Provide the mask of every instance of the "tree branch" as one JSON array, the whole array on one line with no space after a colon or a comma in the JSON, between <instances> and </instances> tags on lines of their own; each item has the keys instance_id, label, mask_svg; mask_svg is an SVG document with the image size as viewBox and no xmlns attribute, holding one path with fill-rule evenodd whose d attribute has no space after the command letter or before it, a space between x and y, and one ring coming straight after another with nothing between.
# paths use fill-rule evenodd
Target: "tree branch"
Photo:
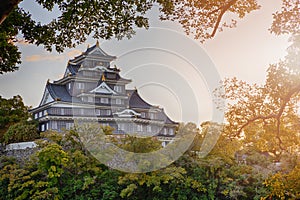
<instances>
[{"instance_id":1,"label":"tree branch","mask_svg":"<svg viewBox=\"0 0 300 200\"><path fill-rule=\"evenodd\" d=\"M282 141L280 137L280 131L281 117L289 101L291 100L292 96L298 93L300 93L300 84L297 86L288 93L287 94L284 98L281 99L283 100L282 104L281 104L277 114L271 114L266 116L260 115L250 119L248 119L246 123L241 126L237 131L235 135L238 136L239 136L245 127L246 127L253 122L254 122L257 120L264 120L273 118L276 119L277 123L276 132L276 138L278 139L279 143L279 147L281 150L285 150L282 146Z\"/></svg>"},{"instance_id":2,"label":"tree branch","mask_svg":"<svg viewBox=\"0 0 300 200\"><path fill-rule=\"evenodd\" d=\"M236 0L232 0L227 3L227 4L220 7L210 12L208 15L212 14L220 10L221 10L221 13L219 14L213 30L211 34L211 37L214 37L221 21L223 16L228 9L238 1Z\"/></svg>"},{"instance_id":3,"label":"tree branch","mask_svg":"<svg viewBox=\"0 0 300 200\"><path fill-rule=\"evenodd\" d=\"M2 23L10 13L22 0L0 0L0 26Z\"/></svg>"}]
</instances>

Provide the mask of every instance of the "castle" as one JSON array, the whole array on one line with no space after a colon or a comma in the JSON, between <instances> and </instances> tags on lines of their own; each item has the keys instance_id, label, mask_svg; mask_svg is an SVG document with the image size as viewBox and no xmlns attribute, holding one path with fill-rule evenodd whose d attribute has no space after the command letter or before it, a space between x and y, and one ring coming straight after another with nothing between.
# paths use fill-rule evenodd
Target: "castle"
<instances>
[{"instance_id":1,"label":"castle","mask_svg":"<svg viewBox=\"0 0 300 200\"><path fill-rule=\"evenodd\" d=\"M63 78L53 82L54 83L47 82L42 99L38 107L32 109L31 112L35 119L39 121L39 127L40 131L52 130L61 131L65 129L71 129L74 125L74 120L96 120L101 126L110 126L114 128L114 134L139 133L139 135L151 135L158 138L162 143L163 146L167 145L173 139L178 124L170 119L160 107L151 105L141 98L136 89L127 89L126 85L132 81L120 76L120 70L115 66L111 66L111 62L117 57L109 55L101 49L98 42L78 56L68 62Z\"/></svg>"}]
</instances>

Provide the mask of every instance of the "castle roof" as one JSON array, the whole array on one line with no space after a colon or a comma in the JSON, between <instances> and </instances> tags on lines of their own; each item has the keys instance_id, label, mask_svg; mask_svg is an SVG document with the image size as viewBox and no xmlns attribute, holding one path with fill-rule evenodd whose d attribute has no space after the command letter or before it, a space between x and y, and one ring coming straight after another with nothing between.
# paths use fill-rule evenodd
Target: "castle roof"
<instances>
[{"instance_id":1,"label":"castle roof","mask_svg":"<svg viewBox=\"0 0 300 200\"><path fill-rule=\"evenodd\" d=\"M97 42L97 43L91 47L87 48L87 50L80 55L75 57L75 58L69 61L73 62L77 62L83 59L84 58L90 57L91 58L96 58L100 60L111 62L111 61L116 59L116 56L112 56L108 54L103 50L100 47L100 45L98 41Z\"/></svg>"}]
</instances>

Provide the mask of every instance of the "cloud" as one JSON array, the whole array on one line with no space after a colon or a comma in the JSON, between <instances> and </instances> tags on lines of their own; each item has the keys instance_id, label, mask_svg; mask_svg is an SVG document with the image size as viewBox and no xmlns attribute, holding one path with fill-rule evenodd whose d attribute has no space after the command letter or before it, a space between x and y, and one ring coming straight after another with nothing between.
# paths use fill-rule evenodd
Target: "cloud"
<instances>
[{"instance_id":1,"label":"cloud","mask_svg":"<svg viewBox=\"0 0 300 200\"><path fill-rule=\"evenodd\" d=\"M36 54L28 56L25 57L25 61L30 62L48 61L61 61L65 59L71 59L76 56L81 55L82 52L80 50L76 50L76 49L63 54L58 55L54 55L48 54L50 55L40 54Z\"/></svg>"},{"instance_id":2,"label":"cloud","mask_svg":"<svg viewBox=\"0 0 300 200\"><path fill-rule=\"evenodd\" d=\"M71 59L72 58L81 54L82 52L79 50L75 49L71 51L70 50L67 54L67 57Z\"/></svg>"},{"instance_id":3,"label":"cloud","mask_svg":"<svg viewBox=\"0 0 300 200\"><path fill-rule=\"evenodd\" d=\"M63 55L40 55L36 54L34 55L26 56L25 59L27 62L31 62L46 61L51 61L56 60L54 61L62 60L66 57Z\"/></svg>"}]
</instances>

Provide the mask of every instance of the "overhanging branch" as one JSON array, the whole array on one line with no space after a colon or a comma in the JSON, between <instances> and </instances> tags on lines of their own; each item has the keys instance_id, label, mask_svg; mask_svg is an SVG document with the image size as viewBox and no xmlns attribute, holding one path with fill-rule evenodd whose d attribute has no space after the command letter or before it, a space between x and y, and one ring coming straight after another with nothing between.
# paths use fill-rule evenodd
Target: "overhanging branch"
<instances>
[{"instance_id":1,"label":"overhanging branch","mask_svg":"<svg viewBox=\"0 0 300 200\"><path fill-rule=\"evenodd\" d=\"M228 9L238 1L236 0L232 0L230 1L226 4L225 5L218 8L214 10L207 14L209 15L221 10L220 14L219 14L213 30L211 34L211 37L214 37L216 33L218 28L223 16Z\"/></svg>"},{"instance_id":2,"label":"overhanging branch","mask_svg":"<svg viewBox=\"0 0 300 200\"><path fill-rule=\"evenodd\" d=\"M10 13L21 1L22 0L0 0L0 26L6 18Z\"/></svg>"},{"instance_id":3,"label":"overhanging branch","mask_svg":"<svg viewBox=\"0 0 300 200\"><path fill-rule=\"evenodd\" d=\"M238 136L239 136L244 129L245 128L252 123L258 120L263 120L270 119L272 118L276 120L276 138L277 138L279 143L279 147L281 150L285 150L282 146L282 141L280 137L280 132L281 118L285 108L292 97L298 93L300 93L300 84L294 88L290 91L288 92L286 96L282 98L282 102L278 111L278 113L274 113L266 116L260 115L247 120L247 122L240 127L237 131L235 135Z\"/></svg>"}]
</instances>

